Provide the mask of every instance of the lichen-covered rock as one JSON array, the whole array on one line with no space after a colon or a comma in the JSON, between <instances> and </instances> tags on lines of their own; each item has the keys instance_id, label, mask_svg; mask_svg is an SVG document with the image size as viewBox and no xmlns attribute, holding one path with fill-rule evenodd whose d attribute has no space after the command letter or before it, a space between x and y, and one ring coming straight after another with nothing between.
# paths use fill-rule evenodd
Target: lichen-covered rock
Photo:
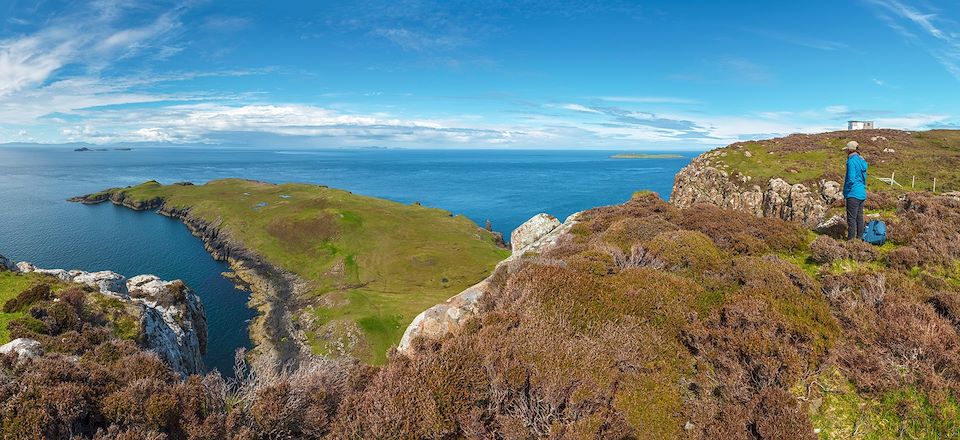
<instances>
[{"instance_id":1,"label":"lichen-covered rock","mask_svg":"<svg viewBox=\"0 0 960 440\"><path fill-rule=\"evenodd\" d=\"M839 215L835 215L820 223L815 227L815 231L821 234L829 236L836 239L842 239L846 234L846 221L844 217Z\"/></svg>"},{"instance_id":2,"label":"lichen-covered rock","mask_svg":"<svg viewBox=\"0 0 960 440\"><path fill-rule=\"evenodd\" d=\"M514 254L499 263L490 276L453 297L420 313L406 329L398 346L398 350L402 352L408 351L413 340L417 337L436 339L450 333L456 333L468 320L482 313L480 306L482 298L490 288L491 280L499 270L511 270L512 263L522 256L525 252L546 250L555 245L560 237L569 231L577 222L578 212L567 218L562 224L554 217L546 214L538 214L519 227L511 236Z\"/></svg>"},{"instance_id":3,"label":"lichen-covered rock","mask_svg":"<svg viewBox=\"0 0 960 440\"><path fill-rule=\"evenodd\" d=\"M130 278L126 284L130 299L142 301L144 307L141 323L152 350L161 355L180 373L198 373L203 371L202 355L206 352L207 336L207 321L203 306L198 296L180 280L164 281L153 275L141 275Z\"/></svg>"},{"instance_id":4,"label":"lichen-covered rock","mask_svg":"<svg viewBox=\"0 0 960 440\"><path fill-rule=\"evenodd\" d=\"M14 267L17 272L47 274L68 282L83 284L97 289L103 294L118 298L130 307L126 308L134 313L140 329L140 339L146 348L158 354L176 371L185 376L194 373L203 373L204 368L202 357L206 351L207 337L207 322L205 312L199 296L180 280L165 281L153 275L140 275L127 279L121 275L110 271L87 272L79 270L42 269L26 262L19 262Z\"/></svg>"},{"instance_id":5,"label":"lichen-covered rock","mask_svg":"<svg viewBox=\"0 0 960 440\"><path fill-rule=\"evenodd\" d=\"M40 343L34 339L24 338L17 338L1 346L0 347L0 354L7 354L13 352L17 353L20 358L32 358L44 354Z\"/></svg>"},{"instance_id":6,"label":"lichen-covered rock","mask_svg":"<svg viewBox=\"0 0 960 440\"><path fill-rule=\"evenodd\" d=\"M753 177L739 174L732 175L708 162L715 153L708 152L696 159L676 175L675 182L671 196L671 202L681 208L686 208L698 203L710 203L722 208L731 209L759 216L774 217L797 222L813 227L822 221L830 205L841 197L841 188L838 182L823 180L815 184L813 188L803 184L791 184L782 178L776 177L769 180L764 187L756 184L746 184L753 181Z\"/></svg>"},{"instance_id":7,"label":"lichen-covered rock","mask_svg":"<svg viewBox=\"0 0 960 440\"><path fill-rule=\"evenodd\" d=\"M548 214L540 213L525 222L511 233L511 242L512 252L517 253L547 234L562 224L559 220Z\"/></svg>"}]
</instances>

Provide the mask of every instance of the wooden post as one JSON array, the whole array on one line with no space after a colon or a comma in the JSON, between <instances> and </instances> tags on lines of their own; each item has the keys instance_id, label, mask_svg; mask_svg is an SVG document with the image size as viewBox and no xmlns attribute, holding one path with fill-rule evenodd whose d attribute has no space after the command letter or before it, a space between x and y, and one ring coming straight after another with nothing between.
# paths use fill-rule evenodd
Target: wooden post
<instances>
[{"instance_id":1,"label":"wooden post","mask_svg":"<svg viewBox=\"0 0 960 440\"><path fill-rule=\"evenodd\" d=\"M936 179L937 181L936 177L934 177L933 184L933 193L936 193Z\"/></svg>"},{"instance_id":2,"label":"wooden post","mask_svg":"<svg viewBox=\"0 0 960 440\"><path fill-rule=\"evenodd\" d=\"M913 176L912 179L912 184L911 188L914 189L915 189L915 176Z\"/></svg>"}]
</instances>

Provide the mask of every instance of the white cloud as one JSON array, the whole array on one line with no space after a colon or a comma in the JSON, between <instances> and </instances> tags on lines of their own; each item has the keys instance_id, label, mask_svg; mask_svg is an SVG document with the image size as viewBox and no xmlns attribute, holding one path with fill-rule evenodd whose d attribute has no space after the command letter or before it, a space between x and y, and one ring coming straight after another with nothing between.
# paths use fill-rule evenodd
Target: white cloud
<instances>
[{"instance_id":1,"label":"white cloud","mask_svg":"<svg viewBox=\"0 0 960 440\"><path fill-rule=\"evenodd\" d=\"M850 111L848 107L844 105L831 105L833 106L828 106L824 109L828 114L835 115L840 115L849 113Z\"/></svg>"},{"instance_id":2,"label":"white cloud","mask_svg":"<svg viewBox=\"0 0 960 440\"><path fill-rule=\"evenodd\" d=\"M697 104L699 101L691 99L671 97L651 96L602 96L597 99L610 102L631 103L654 104Z\"/></svg>"},{"instance_id":3,"label":"white cloud","mask_svg":"<svg viewBox=\"0 0 960 440\"><path fill-rule=\"evenodd\" d=\"M560 108L577 112L586 113L593 113L598 114L603 113L597 110L582 105L580 104L571 103L565 104L560 106Z\"/></svg>"},{"instance_id":4,"label":"white cloud","mask_svg":"<svg viewBox=\"0 0 960 440\"><path fill-rule=\"evenodd\" d=\"M960 81L960 30L956 21L933 12L922 11L920 6L912 5L896 0L867 0L873 5L879 17L892 29L904 37L913 44L919 44L953 76Z\"/></svg>"}]
</instances>

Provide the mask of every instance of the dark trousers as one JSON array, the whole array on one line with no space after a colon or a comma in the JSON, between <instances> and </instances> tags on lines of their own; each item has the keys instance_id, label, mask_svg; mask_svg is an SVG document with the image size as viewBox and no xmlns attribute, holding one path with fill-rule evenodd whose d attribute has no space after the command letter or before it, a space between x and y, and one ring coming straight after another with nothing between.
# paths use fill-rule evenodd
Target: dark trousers
<instances>
[{"instance_id":1,"label":"dark trousers","mask_svg":"<svg viewBox=\"0 0 960 440\"><path fill-rule=\"evenodd\" d=\"M850 197L846 199L846 203L847 237L848 240L855 238L862 240L865 226L864 223L864 205L865 201Z\"/></svg>"}]
</instances>

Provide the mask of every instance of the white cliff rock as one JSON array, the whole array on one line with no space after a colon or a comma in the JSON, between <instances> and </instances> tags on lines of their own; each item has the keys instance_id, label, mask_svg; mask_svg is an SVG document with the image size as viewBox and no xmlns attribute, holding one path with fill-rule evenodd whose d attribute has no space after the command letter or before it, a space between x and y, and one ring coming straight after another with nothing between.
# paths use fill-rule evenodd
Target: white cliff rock
<instances>
[{"instance_id":1,"label":"white cliff rock","mask_svg":"<svg viewBox=\"0 0 960 440\"><path fill-rule=\"evenodd\" d=\"M562 224L560 221L554 217L548 214L540 213L525 222L511 233L511 244L512 252L516 253L519 252Z\"/></svg>"},{"instance_id":2,"label":"white cliff rock","mask_svg":"<svg viewBox=\"0 0 960 440\"><path fill-rule=\"evenodd\" d=\"M554 217L544 214L538 214L519 227L511 235L513 251L512 255L499 263L490 276L453 297L420 313L406 329L398 346L399 352L407 352L412 341L419 336L431 339L436 339L444 335L459 331L467 321L481 313L480 305L483 297L488 292L493 274L501 269L510 270L512 263L521 257L525 252L538 252L548 249L556 244L558 239L577 223L578 212L567 218L562 224Z\"/></svg>"},{"instance_id":3,"label":"white cliff rock","mask_svg":"<svg viewBox=\"0 0 960 440\"><path fill-rule=\"evenodd\" d=\"M144 345L148 349L155 352L180 374L202 373L204 369L202 357L206 350L207 336L207 325L205 312L199 297L180 280L165 281L153 275L140 275L127 279L121 275L110 271L87 272L79 270L41 269L27 262L20 262L15 267L15 271L27 273L39 273L55 276L62 280L86 285L97 289L103 294L115 297L132 306L138 316Z\"/></svg>"},{"instance_id":4,"label":"white cliff rock","mask_svg":"<svg viewBox=\"0 0 960 440\"><path fill-rule=\"evenodd\" d=\"M0 347L0 354L7 354L13 352L17 353L20 358L30 358L39 356L43 354L42 348L39 342L35 340L27 338L17 338L1 346Z\"/></svg>"}]
</instances>

